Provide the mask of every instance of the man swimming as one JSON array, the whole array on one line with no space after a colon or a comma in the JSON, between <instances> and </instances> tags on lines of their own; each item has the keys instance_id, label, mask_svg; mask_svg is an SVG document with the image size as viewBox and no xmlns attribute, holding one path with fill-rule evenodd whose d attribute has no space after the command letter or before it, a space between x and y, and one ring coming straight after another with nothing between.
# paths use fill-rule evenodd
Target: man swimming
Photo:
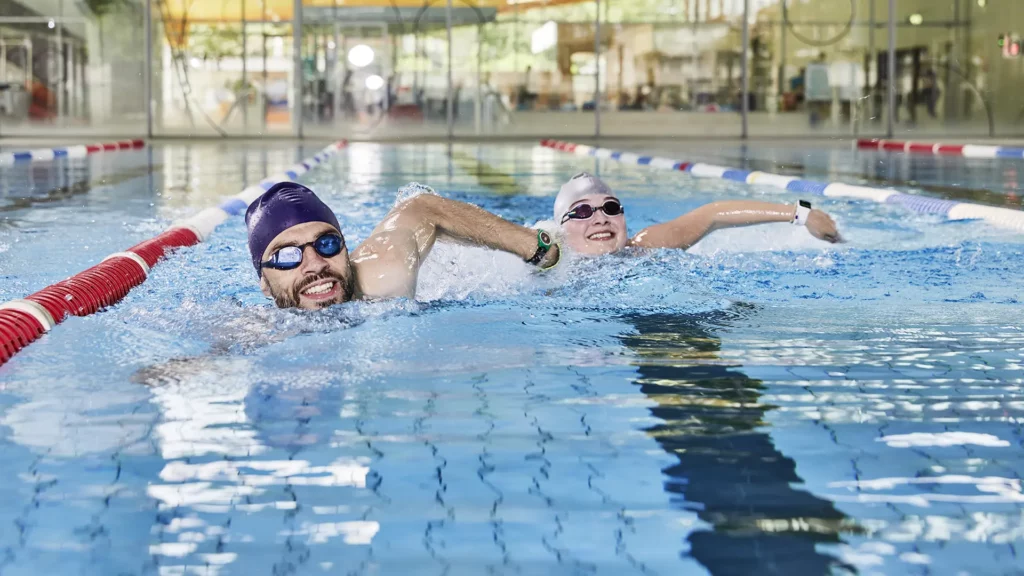
<instances>
[{"instance_id":1,"label":"man swimming","mask_svg":"<svg viewBox=\"0 0 1024 576\"><path fill-rule=\"evenodd\" d=\"M615 252L629 246L649 248L668 248L687 249L712 232L719 229L775 222L790 222L804 226L814 237L833 243L841 240L834 221L824 212L811 208L809 201L799 201L796 206L749 200L721 201L710 203L667 222L646 227L630 239L627 234L624 207L609 187L597 177L584 172L575 176L562 186L554 203L554 222L561 226L565 244L574 251L584 255L599 255Z\"/></svg>"},{"instance_id":2,"label":"man swimming","mask_svg":"<svg viewBox=\"0 0 1024 576\"><path fill-rule=\"evenodd\" d=\"M475 206L431 194L421 194L396 205L363 243L350 256L335 213L308 188L292 182L282 182L273 186L248 207L245 218L251 259L259 277L262 291L281 308L317 309L355 299L414 297L419 268L439 236L515 254L531 264L546 268L556 265L560 251L546 233L514 224Z\"/></svg>"}]
</instances>

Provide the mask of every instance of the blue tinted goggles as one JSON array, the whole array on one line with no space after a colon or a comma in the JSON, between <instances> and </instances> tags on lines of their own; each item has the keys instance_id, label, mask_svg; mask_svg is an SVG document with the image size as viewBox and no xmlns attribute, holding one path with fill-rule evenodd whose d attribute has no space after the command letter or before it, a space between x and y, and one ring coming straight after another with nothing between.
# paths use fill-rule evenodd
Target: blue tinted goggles
<instances>
[{"instance_id":1,"label":"blue tinted goggles","mask_svg":"<svg viewBox=\"0 0 1024 576\"><path fill-rule=\"evenodd\" d=\"M274 252L268 260L261 263L261 267L279 270L289 270L297 268L302 262L305 248L311 246L322 258L330 258L338 255L345 246L343 238L339 234L333 233L325 233L312 242L295 246L285 246Z\"/></svg>"}]
</instances>

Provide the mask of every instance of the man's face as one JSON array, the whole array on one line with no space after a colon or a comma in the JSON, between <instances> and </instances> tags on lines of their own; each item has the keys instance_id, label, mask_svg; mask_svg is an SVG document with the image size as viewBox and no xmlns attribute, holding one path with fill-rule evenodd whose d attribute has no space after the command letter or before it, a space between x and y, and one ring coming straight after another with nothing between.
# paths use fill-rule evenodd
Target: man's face
<instances>
[{"instance_id":1,"label":"man's face","mask_svg":"<svg viewBox=\"0 0 1024 576\"><path fill-rule=\"evenodd\" d=\"M618 200L614 197L602 194L594 194L585 196L570 206L569 211L583 204L589 204L594 210L593 216L586 220L572 219L567 219L562 225L567 244L576 252L587 255L598 255L611 253L623 248L628 241L626 230L626 223L624 213L609 217L603 210L597 210L608 200Z\"/></svg>"},{"instance_id":2,"label":"man's face","mask_svg":"<svg viewBox=\"0 0 1024 576\"><path fill-rule=\"evenodd\" d=\"M274 299L280 308L296 307L309 310L315 310L351 300L354 286L352 270L347 249L344 245L340 253L332 257L322 257L311 244L303 249L302 261L296 268L289 270L262 268L261 288L264 294ZM261 261L268 261L277 250L287 246L299 246L313 242L326 233L341 234L330 224L319 222L310 222L291 227L280 234L269 244Z\"/></svg>"}]
</instances>

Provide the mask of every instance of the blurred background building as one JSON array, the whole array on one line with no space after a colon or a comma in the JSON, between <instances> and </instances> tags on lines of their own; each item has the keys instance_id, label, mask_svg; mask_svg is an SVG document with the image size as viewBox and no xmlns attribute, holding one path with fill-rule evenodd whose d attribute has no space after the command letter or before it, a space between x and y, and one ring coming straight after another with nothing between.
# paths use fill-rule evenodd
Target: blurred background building
<instances>
[{"instance_id":1,"label":"blurred background building","mask_svg":"<svg viewBox=\"0 0 1024 576\"><path fill-rule=\"evenodd\" d=\"M447 137L712 136L886 135L891 131L929 135L1024 135L1024 101L1015 96L1024 81L1020 36L1024 33L1024 1L1017 0L393 0L0 0L0 136L76 135L155 136L298 136L386 140Z\"/></svg>"}]
</instances>

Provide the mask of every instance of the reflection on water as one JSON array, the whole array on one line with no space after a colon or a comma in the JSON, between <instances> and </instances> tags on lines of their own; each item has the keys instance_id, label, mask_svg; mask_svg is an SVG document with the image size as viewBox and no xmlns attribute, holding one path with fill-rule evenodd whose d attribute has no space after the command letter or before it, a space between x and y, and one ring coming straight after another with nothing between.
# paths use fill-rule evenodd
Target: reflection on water
<instances>
[{"instance_id":1,"label":"reflection on water","mask_svg":"<svg viewBox=\"0 0 1024 576\"><path fill-rule=\"evenodd\" d=\"M272 572L286 574L309 558L308 546L335 541L354 546L369 545L381 527L377 522L358 519L338 520L353 515L350 506L305 506L299 501L298 490L365 489L369 468L361 458L335 457L323 462L323 453L299 456L300 447L318 440L301 434L287 434L266 444L267 429L250 417L260 374L248 357L210 356L172 362L148 368L136 376L139 381L152 387L152 402L158 406L163 417L154 430L154 441L164 463L157 478L146 487L146 494L157 502L158 517L149 551L163 574L186 573L197 559L206 564L205 574L214 574L241 559L238 553L224 551L244 549L256 542L284 540L285 544ZM282 513L284 521L272 536L264 533L274 526L264 513ZM313 404L302 402L308 409L297 415L300 421L319 412ZM249 571L259 556L254 555L239 570ZM352 497L337 493L338 501L351 501ZM324 495L302 501L325 500Z\"/></svg>"},{"instance_id":2,"label":"reflection on water","mask_svg":"<svg viewBox=\"0 0 1024 576\"><path fill-rule=\"evenodd\" d=\"M1024 421L1024 341L1019 320L1020 240L974 222L943 223L886 207L819 199L821 206L841 218L852 242L826 251L791 225L717 232L692 253L665 252L571 263L538 277L519 258L439 245L420 275L423 302L361 303L309 315L276 310L261 296L246 255L241 219L225 224L209 242L170 257L122 303L93 317L70 319L0 370L0 574L626 574L1015 573L1024 527L1020 422ZM629 202L631 226L641 227L716 199L761 197L762 189L556 154L546 148L356 146L310 175L309 184L340 210L346 235L357 244L392 206L396 189L414 179L523 223L548 215L552 193L574 171L597 168ZM0 230L0 292L15 298L124 246L127 237L150 237L181 212L241 186L246 157L198 152L163 161L166 179L156 207L141 179L9 215L33 224ZM255 153L247 162L250 175L268 165ZM708 314L738 299L758 304Z\"/></svg>"},{"instance_id":3,"label":"reflection on water","mask_svg":"<svg viewBox=\"0 0 1024 576\"><path fill-rule=\"evenodd\" d=\"M721 343L712 331L751 309L740 306L727 312L696 315L629 315L621 318L636 328L636 333L622 336L623 343L636 353L640 390L658 404L650 412L665 423L646 429L667 452L677 457L679 462L665 469L667 490L675 495L673 504L695 512L713 528L694 531L688 538L690 553L713 574L824 574L843 564L835 558L817 550L816 544L839 544L841 533L852 527L831 503L795 487L804 481L795 472L795 462L776 449L762 417L773 407L759 402L764 386L717 356Z\"/></svg>"}]
</instances>

